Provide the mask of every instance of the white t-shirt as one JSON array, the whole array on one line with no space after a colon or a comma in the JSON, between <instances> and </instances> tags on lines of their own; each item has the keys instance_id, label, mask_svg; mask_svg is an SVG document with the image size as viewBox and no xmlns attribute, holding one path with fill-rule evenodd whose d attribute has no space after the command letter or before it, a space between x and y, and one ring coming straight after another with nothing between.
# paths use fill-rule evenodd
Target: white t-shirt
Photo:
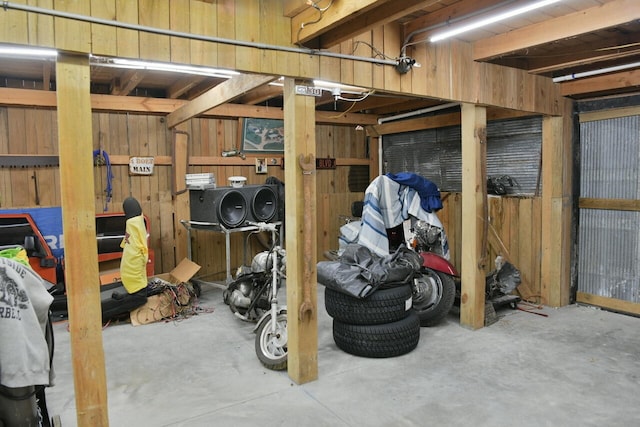
<instances>
[{"instance_id":1,"label":"white t-shirt","mask_svg":"<svg viewBox=\"0 0 640 427\"><path fill-rule=\"evenodd\" d=\"M35 385L47 385L51 384L50 358L48 345L45 338L45 330L48 319L49 308L53 298L46 289L42 278L31 269L16 261L0 257L0 384L13 388Z\"/></svg>"}]
</instances>

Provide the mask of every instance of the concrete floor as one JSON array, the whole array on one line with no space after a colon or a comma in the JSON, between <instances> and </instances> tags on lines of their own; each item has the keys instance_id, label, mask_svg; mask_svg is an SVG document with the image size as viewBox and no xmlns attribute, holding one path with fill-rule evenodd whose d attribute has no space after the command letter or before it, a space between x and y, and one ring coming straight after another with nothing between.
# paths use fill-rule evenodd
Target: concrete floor
<instances>
[{"instance_id":1,"label":"concrete floor","mask_svg":"<svg viewBox=\"0 0 640 427\"><path fill-rule=\"evenodd\" d=\"M209 311L177 322L158 323L134 327L126 322L110 326L103 331L108 387L109 422L113 427L208 426L589 426L640 426L640 319L574 304L560 309L543 308L545 317L507 308L499 311L500 321L474 332L460 326L455 311L438 327L422 328L419 346L408 355L386 359L370 359L350 355L337 348L332 338L331 321L324 308L324 287L319 285L318 380L299 386L291 381L287 373L265 370L255 356L252 324L241 322L222 301L222 290L206 284L198 304ZM55 353L56 385L46 391L50 413L60 415L64 427L77 425L69 337L66 321L55 324Z\"/></svg>"}]
</instances>

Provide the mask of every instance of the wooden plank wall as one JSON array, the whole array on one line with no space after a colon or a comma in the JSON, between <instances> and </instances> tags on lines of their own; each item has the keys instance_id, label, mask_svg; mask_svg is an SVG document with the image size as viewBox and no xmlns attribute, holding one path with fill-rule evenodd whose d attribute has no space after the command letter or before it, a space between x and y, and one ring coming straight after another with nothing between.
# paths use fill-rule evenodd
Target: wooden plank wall
<instances>
[{"instance_id":1,"label":"wooden plank wall","mask_svg":"<svg viewBox=\"0 0 640 427\"><path fill-rule=\"evenodd\" d=\"M171 168L168 164L156 164L153 176L130 176L127 164L113 164L112 201L107 203L105 190L107 185L105 166L94 167L96 213L122 211L122 201L130 195L138 199L151 224L150 246L155 250L155 272L169 272L175 265L175 234L173 214ZM104 150L111 158L138 156L170 157L172 153L172 133L167 129L164 116L124 113L94 112L92 116L94 149ZM0 107L0 154L31 155L58 155L56 110L40 108ZM39 167L35 168L0 168L0 209L43 206L61 206L58 167ZM362 200L363 193L350 193L348 183L349 165L337 166L335 170L317 170L317 193L319 210L318 221L318 254L337 247L338 214L350 214L352 200ZM186 123L189 140L189 157L209 158L219 156L222 151L239 147L240 121L225 119L193 119ZM366 159L368 151L364 132L357 131L351 126L317 125L317 157L341 159ZM224 278L225 264L225 244L223 234L194 230L192 241L194 260L203 266L202 273L216 280ZM283 181L285 172L281 167L281 154L267 159L275 159L278 165L269 165L267 175L257 175L252 161L242 165L190 165L187 173L213 173L219 186L228 185L228 176L247 176L247 184L261 184L271 175ZM232 236L232 266L237 268L243 260L244 236L235 232ZM260 249L260 245L253 245L249 250L249 255ZM38 184L39 206L36 202L35 180ZM331 200L329 205L324 205L324 200Z\"/></svg>"},{"instance_id":2,"label":"wooden plank wall","mask_svg":"<svg viewBox=\"0 0 640 427\"><path fill-rule=\"evenodd\" d=\"M350 60L190 40L123 29L107 28L101 25L44 16L36 16L9 9L0 15L0 42L36 45L53 45L58 48L101 55L109 55L196 64L234 69L239 71L280 75L301 78L329 80L381 90L553 115L562 115L563 99L558 86L548 78L531 75L525 71L473 61L472 44L456 41L434 44L424 43L411 47L408 53L423 64L432 64L401 75L390 65L382 66ZM283 2L272 0L221 0L214 2L195 0L170 1L144 0L101 0L65 2L40 0L37 6L104 18L115 18L121 21L197 34L291 47L290 23L283 10ZM384 25L335 46L330 50L350 55L371 56L371 48L364 43L370 43L387 57L398 58L401 42L401 28L397 25Z\"/></svg>"},{"instance_id":3,"label":"wooden plank wall","mask_svg":"<svg viewBox=\"0 0 640 427\"><path fill-rule=\"evenodd\" d=\"M523 285L522 290L522 296L530 298L537 303L547 303L541 299L541 272L540 272L542 224L541 197L503 197L490 195L488 199L490 232L492 227L509 254L504 253L487 237L487 255L486 270L487 274L495 269L494 261L498 255L506 256L520 271ZM443 193L443 209L437 213L447 233L451 255L450 261L460 272L462 241L461 237L462 219L461 193Z\"/></svg>"}]
</instances>

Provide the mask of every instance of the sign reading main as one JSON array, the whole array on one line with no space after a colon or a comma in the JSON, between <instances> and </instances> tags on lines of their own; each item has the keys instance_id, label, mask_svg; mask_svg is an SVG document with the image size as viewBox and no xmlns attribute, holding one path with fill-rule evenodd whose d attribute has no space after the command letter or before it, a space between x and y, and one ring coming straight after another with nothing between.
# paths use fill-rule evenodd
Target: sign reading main
<instances>
[{"instance_id":1,"label":"sign reading main","mask_svg":"<svg viewBox=\"0 0 640 427\"><path fill-rule=\"evenodd\" d=\"M154 167L154 157L131 157L129 161L129 171L130 175L152 175Z\"/></svg>"}]
</instances>

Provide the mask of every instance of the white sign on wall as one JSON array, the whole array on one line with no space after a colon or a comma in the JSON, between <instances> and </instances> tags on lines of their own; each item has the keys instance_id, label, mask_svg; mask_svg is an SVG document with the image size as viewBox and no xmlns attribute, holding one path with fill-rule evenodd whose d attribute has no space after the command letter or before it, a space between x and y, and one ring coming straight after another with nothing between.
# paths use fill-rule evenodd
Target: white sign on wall
<instances>
[{"instance_id":1,"label":"white sign on wall","mask_svg":"<svg viewBox=\"0 0 640 427\"><path fill-rule=\"evenodd\" d=\"M154 157L131 157L129 161L129 171L130 175L152 175L154 166Z\"/></svg>"}]
</instances>

